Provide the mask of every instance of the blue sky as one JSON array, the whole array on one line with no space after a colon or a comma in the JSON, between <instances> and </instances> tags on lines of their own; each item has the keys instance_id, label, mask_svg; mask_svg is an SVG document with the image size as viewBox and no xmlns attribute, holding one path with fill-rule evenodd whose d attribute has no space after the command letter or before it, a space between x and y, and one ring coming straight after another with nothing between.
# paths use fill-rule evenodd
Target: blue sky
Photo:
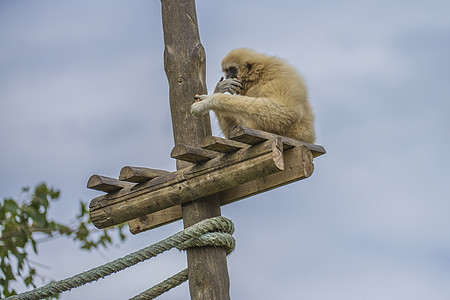
<instances>
[{"instance_id":1,"label":"blue sky","mask_svg":"<svg viewBox=\"0 0 450 300\"><path fill-rule=\"evenodd\" d=\"M232 299L450 299L450 221L449 154L450 72L450 3L446 1L206 1L196 1L201 38L207 53L207 87L211 92L220 76L220 60L233 48L246 47L283 58L299 69L309 86L311 104L315 109L319 143L325 146L329 153L315 160L315 173L308 179L222 208L222 213L236 224L237 249L228 259ZM159 1L4 1L0 5L0 196L19 198L21 187L44 181L62 190L62 199L53 206L52 217L65 223L78 211L78 199L88 201L99 194L85 188L87 180L94 173L115 177L123 165L134 165L173 170L176 164L169 155L173 145L167 82L163 67L163 40ZM63 239L43 244L34 260L47 266L42 272L51 279L61 279L141 248L180 230L183 226L179 222L131 237L123 246L96 253L79 252L69 241ZM126 299L187 266L184 253L174 251L103 280L64 294L62 299ZM160 299L188 299L188 286L184 284ZM212 113L213 133L220 135L216 121Z\"/></svg>"}]
</instances>

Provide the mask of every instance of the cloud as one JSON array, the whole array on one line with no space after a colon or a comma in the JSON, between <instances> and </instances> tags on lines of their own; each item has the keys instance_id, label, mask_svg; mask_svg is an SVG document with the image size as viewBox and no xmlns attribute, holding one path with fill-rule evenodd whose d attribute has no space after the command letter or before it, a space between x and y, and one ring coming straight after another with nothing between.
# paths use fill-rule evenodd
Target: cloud
<instances>
[{"instance_id":1,"label":"cloud","mask_svg":"<svg viewBox=\"0 0 450 300\"><path fill-rule=\"evenodd\" d=\"M448 153L448 51L448 2L385 2L369 3L356 1L307 3L289 1L243 2L232 1L226 5L208 1L197 1L202 44L207 48L208 84L210 92L220 77L220 60L230 49L244 46L282 57L301 70L308 82L311 100L316 112L319 140L329 153L315 160L315 172L309 179L224 207L222 213L236 222L237 250L228 258L233 298L272 299L448 299L449 256L447 183ZM84 188L92 172L115 177L123 165L137 165L174 170L174 161L168 158L173 142L168 100L168 87L163 68L163 45L159 2L134 1L124 5L119 1L58 3L47 1L38 3L2 2L0 12L0 167L2 196L15 196L22 186L44 181L62 189L63 197L51 213L61 222L71 217L79 199L89 200L99 194ZM184 255L175 251L115 277L63 295L62 299L85 299L89 294L130 297L185 266ZM43 246L36 260L51 265L50 277L60 279L106 261L100 255L76 252L68 241ZM127 244L104 254L109 260L138 249L181 229L181 224L177 223L129 238ZM160 298L187 297L186 286ZM56 253L71 253L72 260L59 260Z\"/></svg>"}]
</instances>

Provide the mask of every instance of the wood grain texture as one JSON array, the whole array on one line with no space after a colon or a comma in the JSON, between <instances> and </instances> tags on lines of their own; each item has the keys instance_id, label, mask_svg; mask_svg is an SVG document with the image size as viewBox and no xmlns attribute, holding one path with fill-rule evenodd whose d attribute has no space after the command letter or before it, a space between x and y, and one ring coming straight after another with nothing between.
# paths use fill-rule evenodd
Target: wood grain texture
<instances>
[{"instance_id":1,"label":"wood grain texture","mask_svg":"<svg viewBox=\"0 0 450 300\"><path fill-rule=\"evenodd\" d=\"M284 145L284 150L292 148L295 146L303 145L312 152L314 158L327 153L324 147L320 145L307 143L302 141L279 135L249 128L237 125L230 131L229 138L232 140L238 141L243 143L252 144L252 145L260 143L266 140L280 137Z\"/></svg>"},{"instance_id":2,"label":"wood grain texture","mask_svg":"<svg viewBox=\"0 0 450 300\"><path fill-rule=\"evenodd\" d=\"M284 152L284 170L274 174L265 176L223 191L219 193L222 206L272 189L310 177L314 169L312 152L303 146L297 146ZM181 206L175 206L165 210L164 212L157 212L147 215L146 222L141 222L138 218L129 222L131 231L134 234L144 231L156 228L161 226L182 219Z\"/></svg>"},{"instance_id":3,"label":"wood grain texture","mask_svg":"<svg viewBox=\"0 0 450 300\"><path fill-rule=\"evenodd\" d=\"M99 175L92 175L89 179L87 185L88 188L109 193L115 192L120 190L128 186L132 186L130 183L124 182L117 179Z\"/></svg>"},{"instance_id":4,"label":"wood grain texture","mask_svg":"<svg viewBox=\"0 0 450 300\"><path fill-rule=\"evenodd\" d=\"M209 114L202 118L194 118L190 113L190 107L194 101L194 94L207 94L206 83L206 54L200 40L195 3L195 0L161 0L162 12L162 19L165 45L164 60L165 71L169 82L170 104L175 145L184 144L195 146L200 146L203 139L212 133ZM200 249L188 249L187 254L189 283L191 299L196 300L204 299L230 300L229 289L230 284L227 265L225 248L204 247ZM188 227L202 220L221 215L219 195L212 195L183 205L182 210L184 226ZM177 160L177 170L186 167L189 163Z\"/></svg>"},{"instance_id":5,"label":"wood grain texture","mask_svg":"<svg viewBox=\"0 0 450 300\"><path fill-rule=\"evenodd\" d=\"M145 215L136 219L129 221L129 229L132 234L136 234L142 232L146 230L154 224L158 224L160 226L167 224L172 223L174 219L178 220L182 220L182 209L180 204L175 206L171 207L151 214Z\"/></svg>"},{"instance_id":6,"label":"wood grain texture","mask_svg":"<svg viewBox=\"0 0 450 300\"><path fill-rule=\"evenodd\" d=\"M224 190L249 181L284 169L282 146L280 138L241 150L228 156L221 156L202 165L193 166L165 175L156 178L148 182L128 188L93 199L90 204L90 214L92 223L99 228L109 227L141 216L153 212L168 208L175 205L194 201L198 199Z\"/></svg>"},{"instance_id":7,"label":"wood grain texture","mask_svg":"<svg viewBox=\"0 0 450 300\"><path fill-rule=\"evenodd\" d=\"M212 159L218 156L219 154L215 152L205 149L188 145L178 144L173 149L171 153L171 157L176 159L185 161L193 163L201 163Z\"/></svg>"},{"instance_id":8,"label":"wood grain texture","mask_svg":"<svg viewBox=\"0 0 450 300\"><path fill-rule=\"evenodd\" d=\"M119 180L137 183L141 183L155 178L160 176L169 174L170 172L164 170L154 169L143 167L126 166L121 169L119 177Z\"/></svg>"},{"instance_id":9,"label":"wood grain texture","mask_svg":"<svg viewBox=\"0 0 450 300\"><path fill-rule=\"evenodd\" d=\"M222 153L232 153L244 148L248 147L248 145L244 143L242 143L235 141L218 137L213 136L209 136L204 139L202 143L201 148L210 150Z\"/></svg>"}]
</instances>

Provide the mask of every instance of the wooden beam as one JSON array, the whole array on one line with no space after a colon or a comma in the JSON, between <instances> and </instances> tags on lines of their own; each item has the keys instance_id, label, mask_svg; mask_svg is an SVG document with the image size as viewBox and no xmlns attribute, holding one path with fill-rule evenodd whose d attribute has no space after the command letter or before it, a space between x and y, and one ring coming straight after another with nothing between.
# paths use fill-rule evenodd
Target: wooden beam
<instances>
[{"instance_id":1,"label":"wooden beam","mask_svg":"<svg viewBox=\"0 0 450 300\"><path fill-rule=\"evenodd\" d=\"M125 187L130 186L130 183L121 181L117 179L99 175L92 175L89 179L87 185L88 188L109 193L118 191L124 188Z\"/></svg>"},{"instance_id":2,"label":"wooden beam","mask_svg":"<svg viewBox=\"0 0 450 300\"><path fill-rule=\"evenodd\" d=\"M133 220L129 221L129 228L131 233L135 234L171 223L177 220L182 220L182 210L181 205L175 205L177 206L170 207L138 218ZM156 227L155 224L159 224Z\"/></svg>"},{"instance_id":3,"label":"wooden beam","mask_svg":"<svg viewBox=\"0 0 450 300\"><path fill-rule=\"evenodd\" d=\"M310 177L314 169L312 153L304 146L298 146L284 152L284 170L280 172L265 176L223 191L219 193L221 201L221 205L225 205L275 188ZM144 219L136 219L129 221L129 226L131 233L136 234L148 230L156 228L161 226L182 219L181 206L176 206L147 215Z\"/></svg>"},{"instance_id":4,"label":"wooden beam","mask_svg":"<svg viewBox=\"0 0 450 300\"><path fill-rule=\"evenodd\" d=\"M218 137L213 136L209 136L204 139L202 143L201 148L210 150L222 153L232 153L244 148L248 147L248 144L242 143L235 141Z\"/></svg>"},{"instance_id":5,"label":"wooden beam","mask_svg":"<svg viewBox=\"0 0 450 300\"><path fill-rule=\"evenodd\" d=\"M119 180L137 183L141 183L155 178L160 176L169 174L170 172L163 170L140 167L126 166L121 169L119 177Z\"/></svg>"},{"instance_id":6,"label":"wooden beam","mask_svg":"<svg viewBox=\"0 0 450 300\"><path fill-rule=\"evenodd\" d=\"M218 156L219 154L215 152L205 149L188 145L178 144L173 149L171 153L171 157L180 160L193 163L201 163L212 159Z\"/></svg>"},{"instance_id":7,"label":"wooden beam","mask_svg":"<svg viewBox=\"0 0 450 300\"><path fill-rule=\"evenodd\" d=\"M285 166L284 171L268 175L220 192L221 204L226 205L248 197L268 191L309 177L312 175L314 168L312 152L304 146L298 146L288 151L284 154Z\"/></svg>"},{"instance_id":8,"label":"wooden beam","mask_svg":"<svg viewBox=\"0 0 450 300\"><path fill-rule=\"evenodd\" d=\"M237 125L230 131L229 138L232 140L238 141L243 143L252 144L252 145L260 143L266 140L271 139L278 137L281 138L284 145L284 150L285 150L298 146L303 145L312 152L314 158L327 153L324 147L320 145L307 143L302 141L279 135L249 128Z\"/></svg>"},{"instance_id":9,"label":"wooden beam","mask_svg":"<svg viewBox=\"0 0 450 300\"><path fill-rule=\"evenodd\" d=\"M92 223L99 228L103 228L119 224L147 214L180 204L190 202L203 197L214 194L262 176L278 172L284 169L282 144L280 139L274 139L259 145L243 149L231 155L218 157L199 166L194 166L158 177L150 181L93 199L90 204L90 214Z\"/></svg>"}]
</instances>

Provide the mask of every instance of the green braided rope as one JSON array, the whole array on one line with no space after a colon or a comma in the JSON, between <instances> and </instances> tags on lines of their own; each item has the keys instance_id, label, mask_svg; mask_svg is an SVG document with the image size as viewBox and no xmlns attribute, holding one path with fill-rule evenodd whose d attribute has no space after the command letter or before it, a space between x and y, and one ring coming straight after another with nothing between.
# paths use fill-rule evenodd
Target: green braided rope
<instances>
[{"instance_id":1,"label":"green braided rope","mask_svg":"<svg viewBox=\"0 0 450 300\"><path fill-rule=\"evenodd\" d=\"M184 269L184 270L178 273L158 284L145 291L138 295L134 297L128 300L142 300L153 299L157 297L175 287L183 283L188 280L188 269Z\"/></svg>"},{"instance_id":2,"label":"green braided rope","mask_svg":"<svg viewBox=\"0 0 450 300\"><path fill-rule=\"evenodd\" d=\"M226 246L228 253L232 251L230 246L234 244L234 239L231 235L234 231L234 226L231 220L223 217L215 217L200 222L177 233L166 239L120 258L63 280L52 282L46 285L21 294L8 297L7 300L29 300L40 299L55 296L61 293L107 276L114 273L156 256L175 247L181 250L191 247L198 246L204 246L204 244L209 239L201 236L206 234L212 240L206 245L221 246ZM176 282L182 280L178 277L171 281L171 279L182 273L183 271L161 283L155 286L155 291L166 285L166 291L176 286L171 286ZM143 293L153 293L152 288ZM138 299L152 299L150 295L145 298L135 298ZM218 237L211 233L217 231ZM170 286L166 284L167 281L172 282ZM177 284L178 285L187 280L187 278ZM220 241L225 242L220 245Z\"/></svg>"},{"instance_id":3,"label":"green braided rope","mask_svg":"<svg viewBox=\"0 0 450 300\"><path fill-rule=\"evenodd\" d=\"M216 232L209 232L197 237L189 240L183 243L176 247L177 249L182 250L186 250L187 248L196 247L212 246L219 247L225 247L228 256L235 248L235 240L233 236L228 233ZM142 300L153 299L188 280L188 269L185 269L160 283L152 287L138 295L129 300Z\"/></svg>"}]
</instances>

